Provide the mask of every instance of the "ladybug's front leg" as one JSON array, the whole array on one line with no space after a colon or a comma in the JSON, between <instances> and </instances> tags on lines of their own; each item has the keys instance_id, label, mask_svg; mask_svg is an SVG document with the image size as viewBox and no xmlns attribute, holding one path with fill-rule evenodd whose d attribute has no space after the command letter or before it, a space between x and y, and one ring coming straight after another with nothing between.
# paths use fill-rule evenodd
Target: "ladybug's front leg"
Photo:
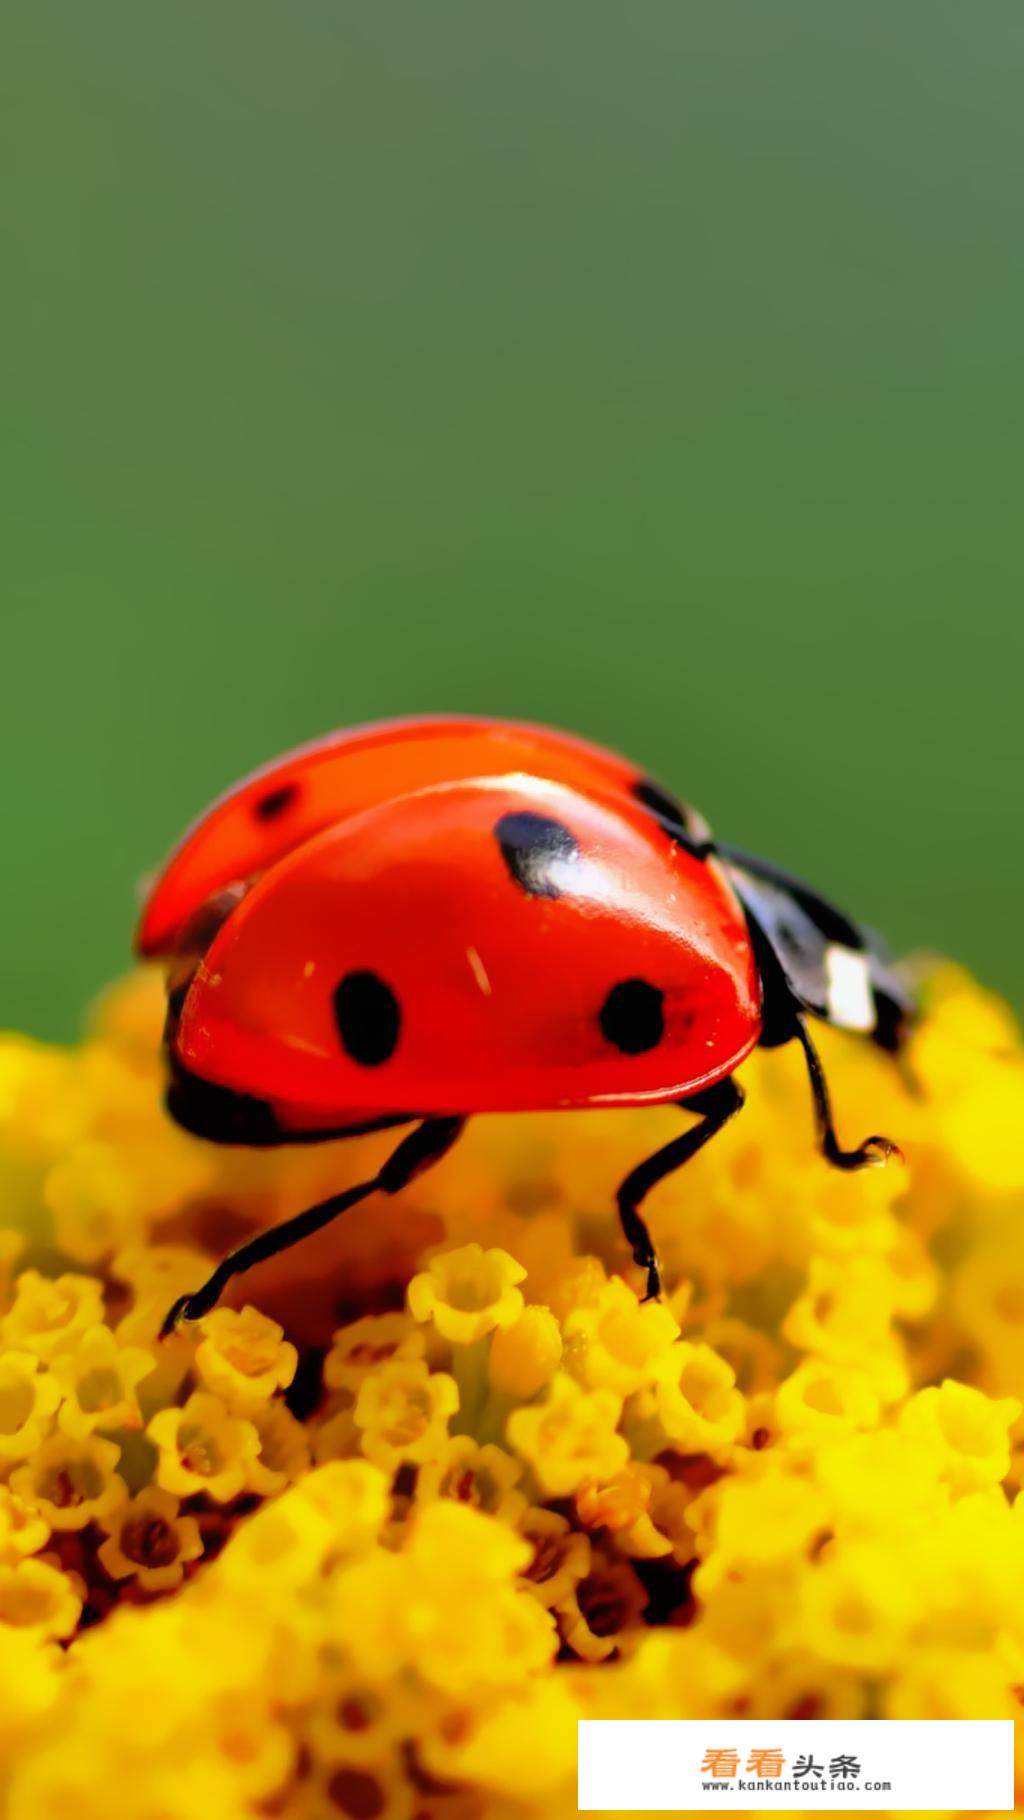
<instances>
[{"instance_id":1,"label":"ladybug's front leg","mask_svg":"<svg viewBox=\"0 0 1024 1820\"><path fill-rule=\"evenodd\" d=\"M630 1172L618 1190L617 1203L620 1222L635 1262L647 1272L646 1299L657 1298L661 1292L660 1270L654 1243L639 1210L648 1193L660 1182L688 1162L740 1109L744 1102L744 1093L733 1077L728 1077L712 1087L678 1102L684 1110L703 1114L701 1122L661 1148Z\"/></svg>"},{"instance_id":2,"label":"ladybug's front leg","mask_svg":"<svg viewBox=\"0 0 1024 1820\"><path fill-rule=\"evenodd\" d=\"M402 1140L372 1180L355 1185L329 1197L279 1225L261 1232L223 1260L196 1292L180 1297L167 1313L160 1335L166 1338L181 1322L198 1320L215 1306L228 1283L236 1276L312 1235L374 1192L397 1193L446 1154L460 1135L466 1121L459 1117L426 1119Z\"/></svg>"}]
</instances>

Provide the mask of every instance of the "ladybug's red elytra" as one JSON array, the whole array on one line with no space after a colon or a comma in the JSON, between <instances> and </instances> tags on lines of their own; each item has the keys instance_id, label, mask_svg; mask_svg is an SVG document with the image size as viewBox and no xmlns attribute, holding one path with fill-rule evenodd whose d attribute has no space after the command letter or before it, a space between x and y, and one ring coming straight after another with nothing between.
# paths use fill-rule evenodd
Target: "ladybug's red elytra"
<instances>
[{"instance_id":1,"label":"ladybug's red elytra","mask_svg":"<svg viewBox=\"0 0 1024 1820\"><path fill-rule=\"evenodd\" d=\"M617 1189L619 1219L652 1296L661 1288L657 1260L640 1208L649 1189L692 1157L743 1105L734 1071L754 1047L798 1041L806 1057L823 1153L844 1170L884 1160L896 1147L878 1136L845 1151L836 1137L824 1074L807 1026L807 1013L897 1050L914 1007L875 938L824 899L777 868L716 842L702 818L623 758L572 736L525 724L451 716L393 721L340 732L285 756L224 795L187 833L148 895L136 942L140 954L168 958L168 1109L185 1128L221 1143L263 1145L319 1141L391 1126L412 1125L374 1179L344 1190L242 1246L169 1312L165 1329L208 1312L233 1276L305 1237L377 1190L393 1194L446 1153L474 1113L677 1103L699 1121L637 1166Z\"/></svg>"}]
</instances>

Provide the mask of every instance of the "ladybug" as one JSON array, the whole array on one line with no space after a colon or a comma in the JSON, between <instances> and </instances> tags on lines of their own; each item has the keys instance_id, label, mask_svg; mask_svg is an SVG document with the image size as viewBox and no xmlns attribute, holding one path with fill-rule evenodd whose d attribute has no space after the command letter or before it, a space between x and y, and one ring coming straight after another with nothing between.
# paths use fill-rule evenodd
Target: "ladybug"
<instances>
[{"instance_id":1,"label":"ladybug","mask_svg":"<svg viewBox=\"0 0 1024 1820\"><path fill-rule=\"evenodd\" d=\"M715 840L702 817L622 757L567 734L517 722L448 717L389 721L338 732L275 761L221 798L186 834L149 893L136 939L139 954L168 961L168 1110L183 1127L214 1142L255 1146L307 1143L411 1124L374 1178L346 1189L245 1243L169 1311L164 1331L208 1313L231 1278L319 1229L374 1192L395 1193L448 1152L474 1113L675 1103L698 1121L632 1169L617 1191L618 1218L651 1297L661 1291L657 1257L640 1209L650 1189L697 1153L743 1106L735 1071L756 1045L800 1044L806 1060L822 1152L846 1171L885 1160L897 1147L878 1135L847 1151L837 1139L825 1076L807 1024L809 1014L897 1052L914 1007L876 937L788 873Z\"/></svg>"}]
</instances>

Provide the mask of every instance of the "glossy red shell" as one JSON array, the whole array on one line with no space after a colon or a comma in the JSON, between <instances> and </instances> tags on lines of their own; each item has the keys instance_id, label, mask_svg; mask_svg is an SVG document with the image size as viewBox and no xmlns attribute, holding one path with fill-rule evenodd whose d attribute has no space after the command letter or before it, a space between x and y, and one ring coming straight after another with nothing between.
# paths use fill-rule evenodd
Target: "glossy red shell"
<instances>
[{"instance_id":1,"label":"glossy red shell","mask_svg":"<svg viewBox=\"0 0 1024 1820\"><path fill-rule=\"evenodd\" d=\"M185 835L149 891L136 936L136 950L147 958L173 951L186 924L216 892L238 881L255 877L306 840L350 815L413 789L474 776L527 774L551 778L571 786L628 791L637 769L617 755L571 735L528 724L449 716L398 719L339 731L274 761L219 798Z\"/></svg>"},{"instance_id":2,"label":"glossy red shell","mask_svg":"<svg viewBox=\"0 0 1024 1820\"><path fill-rule=\"evenodd\" d=\"M632 793L638 772L624 759L541 729L446 721L374 728L281 762L222 801L185 841L158 884L144 916L139 943L145 951L171 941L207 897L241 876L260 875L214 936L183 1002L172 1039L176 1061L200 1079L296 1110L296 1124L343 1124L349 1115L455 1113L652 1102L680 1098L728 1075L758 1040L761 989L742 910L717 864L694 857ZM335 993L352 974L385 982L396 1008L397 1036L386 1056L369 1064L349 1053L339 1031ZM571 850L553 860L537 892L518 882L498 834L510 816L548 821L571 834ZM635 1052L610 1039L601 1011L614 988L644 982L662 1004L658 1037ZM299 786L277 820L291 816L289 835L256 813L256 803L291 784Z\"/></svg>"}]
</instances>

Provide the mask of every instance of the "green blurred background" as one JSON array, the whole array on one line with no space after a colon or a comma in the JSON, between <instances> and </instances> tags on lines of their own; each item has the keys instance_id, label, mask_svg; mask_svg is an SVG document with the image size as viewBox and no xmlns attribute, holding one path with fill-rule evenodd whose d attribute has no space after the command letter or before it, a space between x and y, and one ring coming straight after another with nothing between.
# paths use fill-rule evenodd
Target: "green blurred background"
<instances>
[{"instance_id":1,"label":"green blurred background","mask_svg":"<svg viewBox=\"0 0 1024 1820\"><path fill-rule=\"evenodd\" d=\"M4 128L2 564L6 879L0 901L1 1021L61 1035L128 954L136 882L214 792L276 751L334 725L411 709L473 709L548 719L624 747L698 803L730 838L788 861L905 946L952 950L1019 999L1021 586L1023 13L1018 0L798 3L572 0L351 5L339 0L28 0L5 8L0 84Z\"/></svg>"}]
</instances>

